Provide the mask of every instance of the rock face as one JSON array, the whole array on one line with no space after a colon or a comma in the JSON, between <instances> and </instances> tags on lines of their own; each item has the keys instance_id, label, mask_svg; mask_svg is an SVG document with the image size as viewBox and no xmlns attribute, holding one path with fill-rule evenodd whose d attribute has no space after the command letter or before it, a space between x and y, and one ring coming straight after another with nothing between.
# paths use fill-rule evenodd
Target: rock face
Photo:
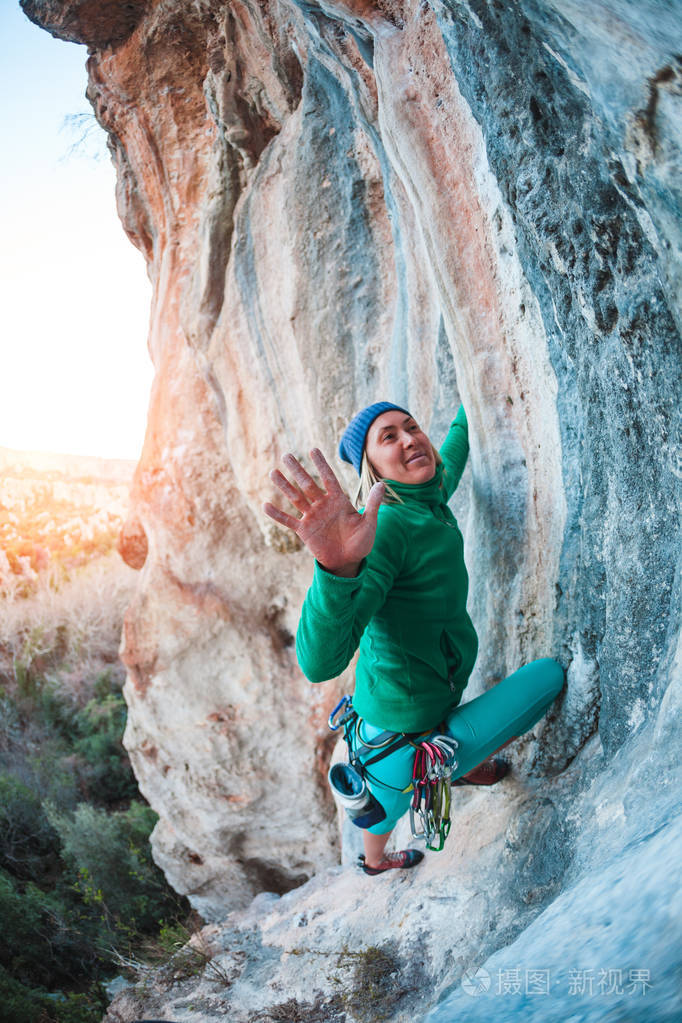
<instances>
[{"instance_id":1,"label":"rock face","mask_svg":"<svg viewBox=\"0 0 682 1023\"><path fill-rule=\"evenodd\" d=\"M149 344L156 368L146 441L136 476L134 514L121 549L143 567L123 635L130 714L126 741L143 791L160 815L153 850L171 881L209 919L219 920L262 891L283 893L337 861L335 817L323 779L330 748L324 717L351 677L313 689L297 670L292 639L311 567L308 557L260 511L272 494L267 472L287 449L303 455L316 442L331 456L351 412L381 396L409 406L438 443L462 398L470 422L471 464L454 505L465 531L473 616L482 650L467 694L474 695L533 657L553 655L567 665L568 689L549 719L513 757L524 795L495 796L487 845L505 860L481 850L462 881L460 859L474 840L477 802L463 801L456 844L419 883L402 882L400 908L441 928L420 962L421 976L439 975L430 997L459 982L463 970L513 942L519 965L536 966L538 914L558 895L576 935L589 902L589 878L629 844L645 843L636 870L666 859L653 835L678 813L667 746L675 743L681 591L679 517L682 464L679 429L681 290L680 166L682 69L679 11L661 0L538 0L198 1L21 0L27 14L57 36L88 43L89 94L118 170L118 207L127 234L146 256L154 290ZM374 942L392 940L395 963L407 962L406 936L389 910ZM277 950L284 979L287 939L249 917L251 932ZM668 958L639 962L611 936L612 955L629 968L668 968ZM390 1006L390 1018L412 1018L430 1005L404 997ZM272 912L294 912L321 887L315 880ZM448 934L445 922L467 915L470 896L472 927ZM339 908L335 916L359 941L366 932ZM334 1003L338 1017L362 1018L362 1008ZM428 899L450 901L446 915L422 909ZM603 919L620 911L602 888ZM366 898L364 925L384 909ZM663 908L668 887L662 878L653 905ZM598 1018L598 1000L580 1018ZM566 887L588 885L570 899Z\"/></svg>"}]
</instances>

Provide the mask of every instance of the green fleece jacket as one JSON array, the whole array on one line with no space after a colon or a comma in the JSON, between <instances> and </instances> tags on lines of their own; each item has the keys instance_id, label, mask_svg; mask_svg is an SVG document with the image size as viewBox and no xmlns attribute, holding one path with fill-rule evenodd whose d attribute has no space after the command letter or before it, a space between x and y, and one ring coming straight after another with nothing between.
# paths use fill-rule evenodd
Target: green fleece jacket
<instances>
[{"instance_id":1,"label":"green fleece jacket","mask_svg":"<svg viewBox=\"0 0 682 1023\"><path fill-rule=\"evenodd\" d=\"M461 406L440 451L444 463L428 483L411 485L388 481L404 503L380 506L375 544L354 578L335 577L315 563L314 578L303 605L296 641L298 664L312 683L336 677L345 669L359 645L354 706L360 716L375 725L391 730L414 732L436 727L450 709L458 704L476 659L478 640L466 608L468 577L464 562L462 536L447 502L459 483L469 453L466 413Z\"/></svg>"}]
</instances>

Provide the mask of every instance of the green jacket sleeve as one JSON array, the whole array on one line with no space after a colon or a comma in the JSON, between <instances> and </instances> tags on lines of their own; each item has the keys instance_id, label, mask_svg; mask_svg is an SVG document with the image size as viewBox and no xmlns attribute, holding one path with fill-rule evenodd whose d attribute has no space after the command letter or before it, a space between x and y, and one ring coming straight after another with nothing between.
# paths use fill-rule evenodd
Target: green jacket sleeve
<instances>
[{"instance_id":1,"label":"green jacket sleeve","mask_svg":"<svg viewBox=\"0 0 682 1023\"><path fill-rule=\"evenodd\" d=\"M465 467L469 451L468 434L468 426L464 407L461 405L452 423L445 440L440 449L440 454L444 464L445 471L443 481L448 499L452 496L459 483Z\"/></svg>"},{"instance_id":2,"label":"green jacket sleeve","mask_svg":"<svg viewBox=\"0 0 682 1023\"><path fill-rule=\"evenodd\" d=\"M307 593L302 609L296 639L296 653L301 670L311 682L320 682L337 677L348 665L372 616L381 608L404 562L407 546L404 530L395 506L385 505L380 508L377 532L372 551L362 563L359 573L355 578L342 578L328 573L315 561L313 581Z\"/></svg>"}]
</instances>

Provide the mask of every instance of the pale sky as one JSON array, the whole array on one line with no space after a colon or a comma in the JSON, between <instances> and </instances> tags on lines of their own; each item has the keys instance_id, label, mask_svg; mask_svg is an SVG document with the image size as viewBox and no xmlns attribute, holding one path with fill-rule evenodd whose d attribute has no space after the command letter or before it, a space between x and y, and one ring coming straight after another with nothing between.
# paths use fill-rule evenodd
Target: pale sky
<instances>
[{"instance_id":1,"label":"pale sky","mask_svg":"<svg viewBox=\"0 0 682 1023\"><path fill-rule=\"evenodd\" d=\"M102 132L91 117L92 133L75 155L69 151L79 135L63 123L68 115L93 112L86 98L86 47L57 40L28 21L16 0L2 0L0 7L0 225L3 237L0 252L0 323L2 330L0 373L0 446L120 458L138 458L142 443L153 368L146 349L151 290L142 256L129 242L118 219L114 197L115 177Z\"/></svg>"}]
</instances>

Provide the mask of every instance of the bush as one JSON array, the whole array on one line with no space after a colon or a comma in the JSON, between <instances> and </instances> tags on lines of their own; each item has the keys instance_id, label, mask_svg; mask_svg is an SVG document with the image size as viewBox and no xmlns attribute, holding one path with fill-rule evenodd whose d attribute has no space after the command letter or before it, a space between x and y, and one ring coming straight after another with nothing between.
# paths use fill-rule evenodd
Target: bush
<instances>
[{"instance_id":1,"label":"bush","mask_svg":"<svg viewBox=\"0 0 682 1023\"><path fill-rule=\"evenodd\" d=\"M0 773L0 865L16 877L26 880L40 880L58 865L60 851L58 835L50 823L39 799L32 791L10 774Z\"/></svg>"},{"instance_id":2,"label":"bush","mask_svg":"<svg viewBox=\"0 0 682 1023\"><path fill-rule=\"evenodd\" d=\"M51 1008L52 1017L56 1023L100 1023L102 1017L106 1010L108 1001L105 991L98 985L92 985L87 993L78 993L72 992L60 993Z\"/></svg>"},{"instance_id":3,"label":"bush","mask_svg":"<svg viewBox=\"0 0 682 1023\"><path fill-rule=\"evenodd\" d=\"M14 978L0 965L0 1004L2 1004L3 1019L8 1023L34 1023L41 1018L42 999L40 993L29 988L22 984Z\"/></svg>"},{"instance_id":4,"label":"bush","mask_svg":"<svg viewBox=\"0 0 682 1023\"><path fill-rule=\"evenodd\" d=\"M38 794L60 806L74 806L77 787L82 797L105 806L126 803L139 794L128 756L121 742L126 723L127 709L121 692L110 672L101 672L94 686L94 696L80 711L73 698L64 695L56 679L28 672L19 674L13 699L0 693L0 724L4 724L4 736L0 736L0 750L6 748L6 761L10 760L9 751L13 749L13 771Z\"/></svg>"},{"instance_id":5,"label":"bush","mask_svg":"<svg viewBox=\"0 0 682 1023\"><path fill-rule=\"evenodd\" d=\"M0 956L7 1006L0 1011L1 1018L61 1023L89 1023L102 1017L102 995L83 994L82 986L111 973L113 947L132 952L157 933L162 922L187 915L186 903L171 890L150 856L149 837L157 818L149 807L134 800L127 809L114 812L82 802L77 805L77 791L103 804L119 806L138 791L121 741L127 710L113 673L102 672L90 691L96 695L80 710L51 679L27 673L24 685L15 687L13 699L0 691L0 869Z\"/></svg>"},{"instance_id":6,"label":"bush","mask_svg":"<svg viewBox=\"0 0 682 1023\"><path fill-rule=\"evenodd\" d=\"M35 898L33 891L22 892L18 887L16 881L4 871L0 871L0 916L3 924L0 930L0 964L7 968L15 966L19 958L35 959L39 965L47 949L42 937L42 906L39 899Z\"/></svg>"},{"instance_id":7,"label":"bush","mask_svg":"<svg viewBox=\"0 0 682 1023\"><path fill-rule=\"evenodd\" d=\"M31 987L21 983L13 977L0 965L0 1000L3 1023L99 1023L106 1009L107 1001L106 994L99 985L93 985L87 993L59 992L51 994L41 989Z\"/></svg>"},{"instance_id":8,"label":"bush","mask_svg":"<svg viewBox=\"0 0 682 1023\"><path fill-rule=\"evenodd\" d=\"M77 985L99 973L102 966L100 949L106 946L106 932L96 914L83 909L72 887L60 886L46 893L31 882L23 886L4 872L0 872L0 915L4 923L0 935L0 964L18 981L31 987L37 985L49 989Z\"/></svg>"},{"instance_id":9,"label":"bush","mask_svg":"<svg viewBox=\"0 0 682 1023\"><path fill-rule=\"evenodd\" d=\"M133 799L139 793L128 757L122 745L122 735L125 728L127 711L123 697L120 693L109 693L102 699L93 698L78 715L76 721L76 729L81 734L74 744L74 751L83 758L86 766L79 771L84 794L97 803L113 804L120 801Z\"/></svg>"},{"instance_id":10,"label":"bush","mask_svg":"<svg viewBox=\"0 0 682 1023\"><path fill-rule=\"evenodd\" d=\"M16 663L7 690L2 692L5 706L3 717L10 726L9 708L12 707L15 734L19 725L19 735L40 733L51 738L62 738L68 741L73 735L78 712L78 706L73 698L65 695L57 677Z\"/></svg>"},{"instance_id":11,"label":"bush","mask_svg":"<svg viewBox=\"0 0 682 1023\"><path fill-rule=\"evenodd\" d=\"M100 918L110 930L112 938L125 936L133 943L142 935L157 932L166 917L175 917L182 907L182 901L168 886L162 873L151 858L149 836L158 817L149 807L134 801L127 810L111 813L84 803L79 805L75 813L49 812L50 821L58 833L62 843L62 856L75 877L78 890L87 905L97 907Z\"/></svg>"}]
</instances>

